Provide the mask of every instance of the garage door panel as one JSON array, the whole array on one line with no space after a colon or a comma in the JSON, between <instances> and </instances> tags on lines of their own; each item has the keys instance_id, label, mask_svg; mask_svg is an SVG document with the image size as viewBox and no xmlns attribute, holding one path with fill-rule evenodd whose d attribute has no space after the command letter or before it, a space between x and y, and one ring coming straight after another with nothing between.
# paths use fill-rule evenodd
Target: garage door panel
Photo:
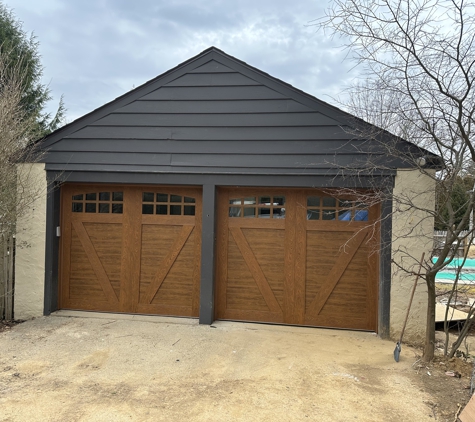
<instances>
[{"instance_id":1,"label":"garage door panel","mask_svg":"<svg viewBox=\"0 0 475 422\"><path fill-rule=\"evenodd\" d=\"M290 190L273 193L268 189L254 190L244 189L223 189L220 194L219 206L220 218L218 226L217 318L246 320L372 330L376 329L377 283L377 254L374 254L378 233L372 230L374 222L367 222L369 216L375 217L377 212L356 199L347 197L338 199L330 198L328 193L315 190ZM268 288L279 308L269 306L263 286ZM267 209L270 205L278 209L276 219ZM251 292L253 303L245 296ZM284 202L274 201L277 197L284 198ZM253 278L256 282L258 290L252 282Z\"/></svg>"},{"instance_id":2,"label":"garage door panel","mask_svg":"<svg viewBox=\"0 0 475 422\"><path fill-rule=\"evenodd\" d=\"M93 302L112 302L117 304L117 299L120 293L120 261L121 251L116 246L117 242L121 243L121 224L108 225L110 230L111 226L115 229L112 233L93 223L84 223L76 222L71 229L71 246L69 288L68 296L71 301L87 296L93 298ZM109 247L113 251L110 256L105 252ZM94 231L99 228L98 233ZM74 302L70 303L75 306Z\"/></svg>"},{"instance_id":3,"label":"garage door panel","mask_svg":"<svg viewBox=\"0 0 475 422\"><path fill-rule=\"evenodd\" d=\"M187 316L198 316L199 287L201 228L201 190L192 188L89 185L64 185L62 189L62 215L61 298L61 308Z\"/></svg>"},{"instance_id":4,"label":"garage door panel","mask_svg":"<svg viewBox=\"0 0 475 422\"><path fill-rule=\"evenodd\" d=\"M241 229L233 226L230 230L228 242L228 272L229 282L226 301L229 307L242 306L249 310L262 311L281 313L283 308L283 297L282 293L283 279L283 273L277 274L275 266L279 267L283 259L283 246L275 245L270 242L269 232L261 229ZM272 251L278 255L272 255Z\"/></svg>"},{"instance_id":5,"label":"garage door panel","mask_svg":"<svg viewBox=\"0 0 475 422\"><path fill-rule=\"evenodd\" d=\"M92 302L89 300L85 300L81 297L76 299L75 299L70 302L64 302L68 305L63 305L63 309L80 310L90 311L107 312L120 312L116 304L111 303L107 301L103 301L97 300Z\"/></svg>"},{"instance_id":6,"label":"garage door panel","mask_svg":"<svg viewBox=\"0 0 475 422\"><path fill-rule=\"evenodd\" d=\"M346 315L340 315L322 316L320 315L316 317L305 316L304 325L319 327L338 328L348 329L363 330L372 330L372 328L368 328L368 323L366 318L360 317L357 315L349 321Z\"/></svg>"},{"instance_id":7,"label":"garage door panel","mask_svg":"<svg viewBox=\"0 0 475 422\"><path fill-rule=\"evenodd\" d=\"M227 291L227 310L262 311L260 310L269 311L267 304L258 290L253 284L251 280L246 283L241 283L237 286L233 287L231 283Z\"/></svg>"},{"instance_id":8,"label":"garage door panel","mask_svg":"<svg viewBox=\"0 0 475 422\"><path fill-rule=\"evenodd\" d=\"M167 255L179 234L182 230L182 226L143 225L142 228L141 263L142 275L150 275L156 272L157 262L162 262Z\"/></svg>"},{"instance_id":9,"label":"garage door panel","mask_svg":"<svg viewBox=\"0 0 475 422\"><path fill-rule=\"evenodd\" d=\"M350 280L354 283L361 281L367 282L366 274L349 270L350 265L358 254L359 249L367 237L367 231L359 231L352 234L345 239L340 238L332 244L338 246L337 258L332 269L325 278L325 283L322 284L317 294L307 306L306 312L313 317L320 315L324 312L329 316L333 314L336 318L342 311L347 316L349 325L353 314L345 305L354 304L358 297L353 298L347 286L341 285L346 280ZM364 306L366 299L358 311L358 315L366 314L367 310Z\"/></svg>"},{"instance_id":10,"label":"garage door panel","mask_svg":"<svg viewBox=\"0 0 475 422\"><path fill-rule=\"evenodd\" d=\"M120 295L120 266L122 255L122 224L108 224L86 223L85 222L84 227L93 246L98 258L117 297Z\"/></svg>"},{"instance_id":11,"label":"garage door panel","mask_svg":"<svg viewBox=\"0 0 475 422\"><path fill-rule=\"evenodd\" d=\"M327 300L318 315L327 316L335 315L335 317L342 316L352 319L354 315L364 315L360 318L364 318L367 292L365 288L356 288L352 290L344 290L348 286L342 285L338 285Z\"/></svg>"},{"instance_id":12,"label":"garage door panel","mask_svg":"<svg viewBox=\"0 0 475 422\"><path fill-rule=\"evenodd\" d=\"M226 303L228 309L241 309L258 311L263 309L268 310L267 305L249 268L236 243L231 233L229 233L228 240L228 263L227 267L228 281L226 292Z\"/></svg>"},{"instance_id":13,"label":"garage door panel","mask_svg":"<svg viewBox=\"0 0 475 422\"><path fill-rule=\"evenodd\" d=\"M162 285L160 289L155 296L150 304L159 306L163 305L176 306L182 306L186 307L191 308L192 304L192 297L190 292L192 283L178 285L175 283L169 281L165 281Z\"/></svg>"},{"instance_id":14,"label":"garage door panel","mask_svg":"<svg viewBox=\"0 0 475 422\"><path fill-rule=\"evenodd\" d=\"M173 276L178 274L178 281L180 274L191 279L193 272L193 267L188 264L193 261L193 236L191 236L192 227L188 226L184 231L182 226L148 226L142 232L142 249L141 264L140 287L140 301L144 303L151 303L158 293L164 286L173 283ZM190 274L182 274L184 270Z\"/></svg>"},{"instance_id":15,"label":"garage door panel","mask_svg":"<svg viewBox=\"0 0 475 422\"><path fill-rule=\"evenodd\" d=\"M284 306L284 281L285 277L284 268L284 249L285 245L284 230L273 230L270 234L268 230L260 229L241 229L258 264L273 295L281 308L276 311L281 311Z\"/></svg>"},{"instance_id":16,"label":"garage door panel","mask_svg":"<svg viewBox=\"0 0 475 422\"><path fill-rule=\"evenodd\" d=\"M142 314L147 314L169 316L188 317L192 317L199 316L194 313L190 313L190 306L185 306L163 305L159 306L151 304L145 304L139 303L137 306L137 313Z\"/></svg>"},{"instance_id":17,"label":"garage door panel","mask_svg":"<svg viewBox=\"0 0 475 422\"><path fill-rule=\"evenodd\" d=\"M224 319L239 321L253 321L273 323L284 323L284 318L282 312L277 312L275 313L267 311L246 310L242 308L240 309L226 309L219 318Z\"/></svg>"},{"instance_id":18,"label":"garage door panel","mask_svg":"<svg viewBox=\"0 0 475 422\"><path fill-rule=\"evenodd\" d=\"M187 242L182 248L170 269L166 275L157 292L152 299L151 304L167 304L177 306L187 306L191 307L192 301L192 293L194 268L188 264L193 261L194 255L194 237L192 234ZM160 263L158 266L166 267L165 263Z\"/></svg>"}]
</instances>

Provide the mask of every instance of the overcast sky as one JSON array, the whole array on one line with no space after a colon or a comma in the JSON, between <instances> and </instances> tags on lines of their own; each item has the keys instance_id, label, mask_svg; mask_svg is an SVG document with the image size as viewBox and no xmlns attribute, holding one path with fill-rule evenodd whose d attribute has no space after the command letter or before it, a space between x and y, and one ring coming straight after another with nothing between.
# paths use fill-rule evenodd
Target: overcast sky
<instances>
[{"instance_id":1,"label":"overcast sky","mask_svg":"<svg viewBox=\"0 0 475 422\"><path fill-rule=\"evenodd\" d=\"M3 1L23 23L23 30L36 34L44 68L44 82L49 85L55 101L48 106L52 111L63 94L67 111L67 122L71 121L114 99L206 49L214 45L227 53L328 102L340 92L355 74L349 61L339 46L340 41L329 39L310 25L311 21L322 16L328 2L315 0L221 0L31 0L9 0Z\"/></svg>"}]
</instances>

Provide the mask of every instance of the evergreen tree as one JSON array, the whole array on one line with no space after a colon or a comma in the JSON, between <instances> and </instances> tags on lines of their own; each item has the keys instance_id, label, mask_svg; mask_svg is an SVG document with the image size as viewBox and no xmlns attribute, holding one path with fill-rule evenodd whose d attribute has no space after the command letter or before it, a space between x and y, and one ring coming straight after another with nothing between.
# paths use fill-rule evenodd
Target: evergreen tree
<instances>
[{"instance_id":1,"label":"evergreen tree","mask_svg":"<svg viewBox=\"0 0 475 422\"><path fill-rule=\"evenodd\" d=\"M52 98L49 88L40 82L43 72L41 60L38 50L39 43L33 33L29 34L23 30L22 24L5 4L0 3L0 53L7 68L7 72L17 76L22 74L22 95L21 104L28 119L33 118L36 123L32 137L41 138L59 127L64 117L64 105L61 97L58 108L54 117L44 111L46 105ZM0 85L0 96L2 88Z\"/></svg>"},{"instance_id":2,"label":"evergreen tree","mask_svg":"<svg viewBox=\"0 0 475 422\"><path fill-rule=\"evenodd\" d=\"M446 231L452 215L453 217L453 224L457 226L463 221L462 229L467 231L470 227L470 221L464 218L470 205L470 198L474 183L474 178L468 175L463 176L458 176L453 179L440 181L437 185L436 192L435 230Z\"/></svg>"}]
</instances>

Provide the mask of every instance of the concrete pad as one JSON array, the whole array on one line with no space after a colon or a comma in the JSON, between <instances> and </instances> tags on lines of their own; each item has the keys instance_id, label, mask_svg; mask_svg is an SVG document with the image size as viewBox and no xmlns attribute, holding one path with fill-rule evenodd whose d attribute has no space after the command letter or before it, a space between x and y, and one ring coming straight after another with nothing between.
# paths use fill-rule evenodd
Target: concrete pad
<instances>
[{"instance_id":1,"label":"concrete pad","mask_svg":"<svg viewBox=\"0 0 475 422\"><path fill-rule=\"evenodd\" d=\"M166 317L155 315L125 314L127 313L112 313L88 311L60 310L52 313L51 316L68 317L91 318L114 320L142 321L146 322L174 324L193 325L198 325L198 318Z\"/></svg>"},{"instance_id":2,"label":"concrete pad","mask_svg":"<svg viewBox=\"0 0 475 422\"><path fill-rule=\"evenodd\" d=\"M168 421L354 421L432 421L432 409L428 404L432 399L423 389L420 378L412 366L417 358L414 350L404 344L399 364L393 360L394 342L382 340L372 333L231 322L217 322L211 326L203 326L185 319L154 317L129 318L123 315L82 313L67 317L63 313L28 321L0 334L0 421L7 421Z\"/></svg>"}]
</instances>

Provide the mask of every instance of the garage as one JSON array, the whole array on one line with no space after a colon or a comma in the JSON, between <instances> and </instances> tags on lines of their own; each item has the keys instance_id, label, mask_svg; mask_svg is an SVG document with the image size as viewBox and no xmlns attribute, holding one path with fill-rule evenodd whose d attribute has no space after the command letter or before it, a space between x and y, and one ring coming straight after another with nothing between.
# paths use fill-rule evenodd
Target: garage
<instances>
[{"instance_id":1,"label":"garage","mask_svg":"<svg viewBox=\"0 0 475 422\"><path fill-rule=\"evenodd\" d=\"M224 319L372 330L376 330L378 297L378 260L379 240L378 206L365 204L356 197L338 195L338 191L310 189L261 189L220 189L219 194L219 208L217 248L217 319Z\"/></svg>"},{"instance_id":2,"label":"garage","mask_svg":"<svg viewBox=\"0 0 475 422\"><path fill-rule=\"evenodd\" d=\"M38 143L42 161L34 165L46 195L43 206L36 206L31 213L34 223L19 231L18 241L35 247L18 249L16 264L26 270L16 276L15 305L18 318L49 314L61 309L197 317L200 324L212 324L216 319L368 330L388 337L390 330L400 330L410 284L391 268L391 256L397 248L409 248L415 257L425 246L422 234L408 244L395 244L393 227L400 227L404 220L395 221L391 193L395 190L414 191L413 196L433 200L431 180L413 167L414 157L423 157L430 167L429 152L355 118L349 114L213 47L48 135ZM425 220L430 234L431 218L410 215L408 222ZM32 262L45 264L34 275ZM401 213L407 216L411 213L402 208Z\"/></svg>"},{"instance_id":3,"label":"garage","mask_svg":"<svg viewBox=\"0 0 475 422\"><path fill-rule=\"evenodd\" d=\"M201 239L201 192L198 188L154 186L64 184L62 188L62 204L60 278L60 308L67 309L183 316L198 316L199 310L200 257Z\"/></svg>"}]
</instances>

